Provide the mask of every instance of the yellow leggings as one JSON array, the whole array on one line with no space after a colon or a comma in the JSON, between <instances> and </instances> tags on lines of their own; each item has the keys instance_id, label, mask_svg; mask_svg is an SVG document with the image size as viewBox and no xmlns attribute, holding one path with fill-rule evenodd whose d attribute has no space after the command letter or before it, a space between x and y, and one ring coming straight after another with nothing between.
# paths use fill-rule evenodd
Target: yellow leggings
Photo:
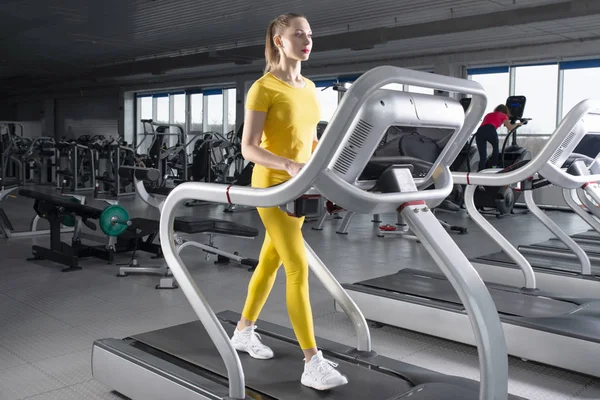
<instances>
[{"instance_id":1,"label":"yellow leggings","mask_svg":"<svg viewBox=\"0 0 600 400\"><path fill-rule=\"evenodd\" d=\"M316 347L311 306L309 296L308 271L308 265L301 228L305 218L292 217L278 208L256 208L266 229L266 233L259 258L259 263L249 283L248 294L242 315L248 320L256 321L268 297L275 281L277 272L283 261L286 275L286 302L291 323L302 350ZM252 187L266 187L282 181L256 170L254 170Z\"/></svg>"}]
</instances>

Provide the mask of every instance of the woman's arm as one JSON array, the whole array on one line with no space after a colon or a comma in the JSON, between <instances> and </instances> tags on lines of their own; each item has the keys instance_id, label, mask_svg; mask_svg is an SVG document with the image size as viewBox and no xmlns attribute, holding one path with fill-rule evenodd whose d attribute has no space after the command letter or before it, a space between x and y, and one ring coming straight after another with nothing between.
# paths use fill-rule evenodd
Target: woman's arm
<instances>
[{"instance_id":1,"label":"woman's arm","mask_svg":"<svg viewBox=\"0 0 600 400\"><path fill-rule=\"evenodd\" d=\"M522 123L511 124L509 120L507 119L508 120L504 120L503 125L507 128L509 132L513 131L514 129L523 125Z\"/></svg>"},{"instance_id":2,"label":"woman's arm","mask_svg":"<svg viewBox=\"0 0 600 400\"><path fill-rule=\"evenodd\" d=\"M292 176L296 175L304 164L297 163L285 157L278 156L267 150L260 147L260 143L267 114L268 113L246 109L245 114L244 128L243 130L241 144L242 156L249 161L267 168L286 171Z\"/></svg>"}]
</instances>

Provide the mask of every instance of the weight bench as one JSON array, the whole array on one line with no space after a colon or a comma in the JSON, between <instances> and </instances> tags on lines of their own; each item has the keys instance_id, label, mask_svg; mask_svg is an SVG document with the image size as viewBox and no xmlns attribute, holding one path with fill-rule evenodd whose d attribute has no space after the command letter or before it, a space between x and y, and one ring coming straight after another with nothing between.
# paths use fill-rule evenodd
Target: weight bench
<instances>
[{"instance_id":1,"label":"weight bench","mask_svg":"<svg viewBox=\"0 0 600 400\"><path fill-rule=\"evenodd\" d=\"M206 252L206 261L213 255L217 256L216 264L224 264L233 261L248 267L248 271L253 271L258 264L258 260L240 256L238 252L230 252L219 249L214 245L214 237L218 235L222 236L252 239L258 236L258 229L226 220L214 219L200 219L190 216L176 218L174 224L175 237L178 245L178 254L187 247L194 247ZM121 176L132 179L135 185L137 195L144 202L160 211L164 200L161 200L155 196L167 196L172 189L163 187L147 189L144 183L153 183L161 179L157 169L128 166L121 166L118 171ZM141 267L134 262L131 266L120 268L118 276L126 276L130 273L146 273L164 275L156 289L172 289L177 287L167 266L155 267ZM203 234L208 236L208 243L201 243L184 239L178 234Z\"/></svg>"},{"instance_id":2,"label":"weight bench","mask_svg":"<svg viewBox=\"0 0 600 400\"><path fill-rule=\"evenodd\" d=\"M49 234L51 230L39 230L37 229L40 218L37 214L31 221L29 231L16 231L13 226L8 216L4 210L0 207L0 232L6 239L17 237L29 237ZM14 179L0 179L0 202L1 202L11 195L13 192L21 187L21 183L19 179ZM73 231L73 228L65 227L61 227L61 233L68 233Z\"/></svg>"},{"instance_id":3,"label":"weight bench","mask_svg":"<svg viewBox=\"0 0 600 400\"><path fill-rule=\"evenodd\" d=\"M147 251L162 257L161 247L152 243L158 232L154 221L142 218L136 218L130 219L125 210L118 206L111 206L101 209L82 204L76 197L59 197L31 190L21 189L19 195L34 199L34 209L39 217L49 220L50 226L50 249L35 245L32 247L33 257L28 261L45 259L68 266L61 271L68 272L82 269L79 265L79 259L87 257L95 257L112 263L114 259L114 253L121 251L130 251L136 249ZM82 224L95 231L97 227L91 220L99 220L101 229L106 235L108 239L106 244L102 246L90 246L82 243ZM61 224L73 224L73 236L70 244L61 241ZM149 237L144 242L143 237Z\"/></svg>"}]
</instances>

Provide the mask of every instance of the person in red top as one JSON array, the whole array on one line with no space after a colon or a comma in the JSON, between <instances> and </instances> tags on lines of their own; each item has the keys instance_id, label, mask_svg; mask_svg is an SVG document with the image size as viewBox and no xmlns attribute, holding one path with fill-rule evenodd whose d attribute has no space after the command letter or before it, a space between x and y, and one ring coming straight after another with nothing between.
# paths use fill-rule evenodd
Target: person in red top
<instances>
[{"instance_id":1,"label":"person in red top","mask_svg":"<svg viewBox=\"0 0 600 400\"><path fill-rule=\"evenodd\" d=\"M496 107L494 111L485 115L482 123L475 135L476 144L479 154L479 171L486 168L487 154L487 143L492 144L491 166L494 167L498 166L499 158L499 142L497 130L502 124L510 131L522 125L523 123L511 124L509 120L509 111L506 105L501 104Z\"/></svg>"}]
</instances>

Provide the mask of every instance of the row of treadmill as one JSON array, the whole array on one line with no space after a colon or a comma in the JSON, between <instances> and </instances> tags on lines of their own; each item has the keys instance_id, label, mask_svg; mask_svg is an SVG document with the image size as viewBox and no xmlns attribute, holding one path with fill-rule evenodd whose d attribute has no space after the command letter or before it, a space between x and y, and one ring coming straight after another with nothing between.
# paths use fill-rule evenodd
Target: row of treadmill
<instances>
[{"instance_id":1,"label":"row of treadmill","mask_svg":"<svg viewBox=\"0 0 600 400\"><path fill-rule=\"evenodd\" d=\"M451 166L479 124L488 104L484 89L476 82L382 65L363 74L345 94L309 162L297 176L274 188L258 189L201 182L185 182L172 191L162 205L159 236L165 260L198 317L197 321L123 338L97 340L93 346L92 365L94 378L132 399L414 399L520 399L508 393L508 354L530 360L600 377L597 354L600 349L600 279L595 275L600 249L600 225L598 219L600 160L574 154L574 149L586 135L600 133L600 100L583 100L567 114L543 147L531 160L522 160L506 169L475 172L450 172ZM404 266L415 264L410 260L399 259L397 273L355 283L339 283L308 244L306 248L310 269L331 294L337 310L346 313L356 332L356 346L348 346L318 337L317 344L348 378L350 384L322 393L300 385L299 347L291 329L264 321L257 322L262 339L277 355L268 362L237 353L229 341L240 315L232 310L215 314L201 292L203 282L196 282L175 249L173 226L179 206L191 199L263 207L280 206L289 211L303 194L316 192L350 212L368 214L398 212L440 268L436 273ZM480 366L480 382L424 369L377 354L372 347L368 321L374 321L477 346ZM510 187L522 194L528 208L558 239L530 247L517 249L480 214L473 197L480 186L488 188ZM412 163L423 163L410 157L397 157L377 177L361 178L383 136L391 126L448 135L445 146L426 173L415 176ZM431 211L445 200L457 183L465 187L465 205L471 219L504 251L468 260ZM570 238L533 203L533 190L552 185L565 193L565 199L595 231ZM413 85L471 97L466 113L460 102L450 97L381 89L389 83Z\"/></svg>"}]
</instances>

